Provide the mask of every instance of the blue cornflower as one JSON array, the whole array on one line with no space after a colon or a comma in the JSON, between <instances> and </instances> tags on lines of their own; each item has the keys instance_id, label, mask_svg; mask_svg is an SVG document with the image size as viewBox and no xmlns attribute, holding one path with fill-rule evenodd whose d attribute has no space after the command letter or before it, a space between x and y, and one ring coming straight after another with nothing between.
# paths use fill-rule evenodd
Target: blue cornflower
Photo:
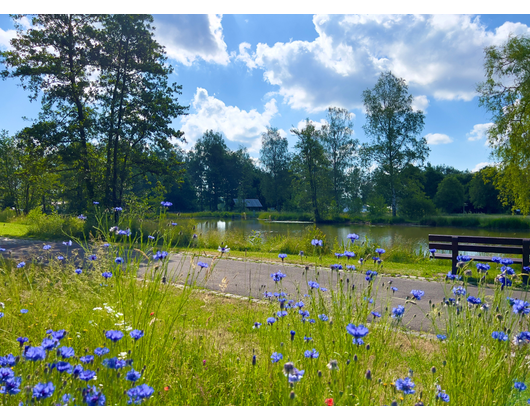
<instances>
[{"instance_id":1,"label":"blue cornflower","mask_svg":"<svg viewBox=\"0 0 530 420\"><path fill-rule=\"evenodd\" d=\"M105 366L110 369L120 369L126 366L126 362L125 360L121 360L116 357L115 357L108 359L104 359L102 363Z\"/></svg>"},{"instance_id":2,"label":"blue cornflower","mask_svg":"<svg viewBox=\"0 0 530 420\"><path fill-rule=\"evenodd\" d=\"M79 269L79 268L75 270L75 274L82 274L82 269Z\"/></svg>"},{"instance_id":3,"label":"blue cornflower","mask_svg":"<svg viewBox=\"0 0 530 420\"><path fill-rule=\"evenodd\" d=\"M29 312L28 311L27 309L21 309L20 312L21 314L25 314Z\"/></svg>"},{"instance_id":4,"label":"blue cornflower","mask_svg":"<svg viewBox=\"0 0 530 420\"><path fill-rule=\"evenodd\" d=\"M357 268L353 265L347 265L346 268L351 271L357 270L355 269Z\"/></svg>"},{"instance_id":5,"label":"blue cornflower","mask_svg":"<svg viewBox=\"0 0 530 420\"><path fill-rule=\"evenodd\" d=\"M203 262L200 262L200 261L196 264L200 267L202 268L200 269L204 268L208 268L208 264Z\"/></svg>"},{"instance_id":6,"label":"blue cornflower","mask_svg":"<svg viewBox=\"0 0 530 420\"><path fill-rule=\"evenodd\" d=\"M153 388L145 384L138 386L127 391L127 394L130 398L128 404L134 403L137 404L141 403L145 399L149 398L154 392Z\"/></svg>"},{"instance_id":7,"label":"blue cornflower","mask_svg":"<svg viewBox=\"0 0 530 420\"><path fill-rule=\"evenodd\" d=\"M97 256L94 254L93 254L89 256L89 259L93 261L97 260Z\"/></svg>"},{"instance_id":8,"label":"blue cornflower","mask_svg":"<svg viewBox=\"0 0 530 420\"><path fill-rule=\"evenodd\" d=\"M501 263L501 257L495 256L494 255L491 259L492 262L497 263Z\"/></svg>"},{"instance_id":9,"label":"blue cornflower","mask_svg":"<svg viewBox=\"0 0 530 420\"><path fill-rule=\"evenodd\" d=\"M61 261L64 260L64 257L60 255L58 255L57 258L57 260Z\"/></svg>"},{"instance_id":10,"label":"blue cornflower","mask_svg":"<svg viewBox=\"0 0 530 420\"><path fill-rule=\"evenodd\" d=\"M116 207L115 206L114 211L120 212L118 211L123 211L122 207Z\"/></svg>"},{"instance_id":11,"label":"blue cornflower","mask_svg":"<svg viewBox=\"0 0 530 420\"><path fill-rule=\"evenodd\" d=\"M83 363L88 364L93 363L94 359L94 356L92 355L86 355L88 356L83 356L78 359Z\"/></svg>"},{"instance_id":12,"label":"blue cornflower","mask_svg":"<svg viewBox=\"0 0 530 420\"><path fill-rule=\"evenodd\" d=\"M446 276L447 279L452 280L460 280L461 278L461 276L452 274L451 272L448 272Z\"/></svg>"},{"instance_id":13,"label":"blue cornflower","mask_svg":"<svg viewBox=\"0 0 530 420\"><path fill-rule=\"evenodd\" d=\"M319 287L320 287L318 283L314 281L310 281L309 280L308 285L310 288L311 289L319 289Z\"/></svg>"},{"instance_id":14,"label":"blue cornflower","mask_svg":"<svg viewBox=\"0 0 530 420\"><path fill-rule=\"evenodd\" d=\"M367 301L371 304L374 302L373 298L369 298L365 296L363 299Z\"/></svg>"},{"instance_id":15,"label":"blue cornflower","mask_svg":"<svg viewBox=\"0 0 530 420\"><path fill-rule=\"evenodd\" d=\"M11 354L9 354L4 357L0 357L0 366L5 367L12 367L16 365L17 361L15 357Z\"/></svg>"},{"instance_id":16,"label":"blue cornflower","mask_svg":"<svg viewBox=\"0 0 530 420\"><path fill-rule=\"evenodd\" d=\"M252 328L255 329L256 329L260 328L262 324L258 322L255 322Z\"/></svg>"},{"instance_id":17,"label":"blue cornflower","mask_svg":"<svg viewBox=\"0 0 530 420\"><path fill-rule=\"evenodd\" d=\"M22 268L27 264L24 262L19 262L21 263L17 264L17 268Z\"/></svg>"},{"instance_id":18,"label":"blue cornflower","mask_svg":"<svg viewBox=\"0 0 530 420\"><path fill-rule=\"evenodd\" d=\"M311 324L315 324L316 322L316 320L314 319L310 319L307 321ZM305 318L303 318L302 321L305 321Z\"/></svg>"},{"instance_id":19,"label":"blue cornflower","mask_svg":"<svg viewBox=\"0 0 530 420\"><path fill-rule=\"evenodd\" d=\"M515 337L515 342L517 345L522 344L526 344L530 343L530 332L526 331L524 331L520 333Z\"/></svg>"},{"instance_id":20,"label":"blue cornflower","mask_svg":"<svg viewBox=\"0 0 530 420\"><path fill-rule=\"evenodd\" d=\"M51 334L54 339L59 340L63 339L66 336L67 332L63 329L56 331L52 331Z\"/></svg>"},{"instance_id":21,"label":"blue cornflower","mask_svg":"<svg viewBox=\"0 0 530 420\"><path fill-rule=\"evenodd\" d=\"M165 207L169 207L173 205L171 202L166 202L162 201L161 204L161 205Z\"/></svg>"},{"instance_id":22,"label":"blue cornflower","mask_svg":"<svg viewBox=\"0 0 530 420\"><path fill-rule=\"evenodd\" d=\"M136 341L145 335L143 330L133 329L135 330L130 331L129 335Z\"/></svg>"},{"instance_id":23,"label":"blue cornflower","mask_svg":"<svg viewBox=\"0 0 530 420\"><path fill-rule=\"evenodd\" d=\"M310 315L310 313L306 310L299 310L299 314L303 317L309 317Z\"/></svg>"},{"instance_id":24,"label":"blue cornflower","mask_svg":"<svg viewBox=\"0 0 530 420\"><path fill-rule=\"evenodd\" d=\"M0 312L0 319L4 317L4 313L2 312Z\"/></svg>"},{"instance_id":25,"label":"blue cornflower","mask_svg":"<svg viewBox=\"0 0 530 420\"><path fill-rule=\"evenodd\" d=\"M110 350L108 348L104 347L103 348L99 347L94 350L94 354L101 357L102 356L109 353Z\"/></svg>"},{"instance_id":26,"label":"blue cornflower","mask_svg":"<svg viewBox=\"0 0 530 420\"><path fill-rule=\"evenodd\" d=\"M135 382L139 379L141 378L141 373L136 371L133 369L131 369L131 370L127 372L125 376L127 381Z\"/></svg>"},{"instance_id":27,"label":"blue cornflower","mask_svg":"<svg viewBox=\"0 0 530 420\"><path fill-rule=\"evenodd\" d=\"M2 367L4 368L0 368L0 383L5 382L5 381L14 377L14 372L10 368Z\"/></svg>"},{"instance_id":28,"label":"blue cornflower","mask_svg":"<svg viewBox=\"0 0 530 420\"><path fill-rule=\"evenodd\" d=\"M94 206L95 205L99 205L100 203L96 201L93 201Z\"/></svg>"},{"instance_id":29,"label":"blue cornflower","mask_svg":"<svg viewBox=\"0 0 530 420\"><path fill-rule=\"evenodd\" d=\"M171 222L172 227L173 226L177 226L179 224L175 222Z\"/></svg>"},{"instance_id":30,"label":"blue cornflower","mask_svg":"<svg viewBox=\"0 0 530 420\"><path fill-rule=\"evenodd\" d=\"M110 330L105 333L106 338L112 340L110 341L116 342L122 339L124 335L123 332L122 332L118 330Z\"/></svg>"},{"instance_id":31,"label":"blue cornflower","mask_svg":"<svg viewBox=\"0 0 530 420\"><path fill-rule=\"evenodd\" d=\"M398 378L395 382L395 386L398 391L402 391L405 395L410 394L414 394L416 390L412 389L416 386L415 385L409 377L404 378L406 379L402 379Z\"/></svg>"},{"instance_id":32,"label":"blue cornflower","mask_svg":"<svg viewBox=\"0 0 530 420\"><path fill-rule=\"evenodd\" d=\"M512 280L504 276L499 276L495 279L501 284L501 290L505 289L503 288L506 287L510 287L512 284Z\"/></svg>"},{"instance_id":33,"label":"blue cornflower","mask_svg":"<svg viewBox=\"0 0 530 420\"><path fill-rule=\"evenodd\" d=\"M359 235L355 234L356 233L352 233L347 235L347 239L350 239L352 244L356 241L355 240L359 239Z\"/></svg>"},{"instance_id":34,"label":"blue cornflower","mask_svg":"<svg viewBox=\"0 0 530 420\"><path fill-rule=\"evenodd\" d=\"M377 276L378 273L376 271L368 270L367 269L365 279L366 281L370 281L373 280L374 277Z\"/></svg>"},{"instance_id":35,"label":"blue cornflower","mask_svg":"<svg viewBox=\"0 0 530 420\"><path fill-rule=\"evenodd\" d=\"M404 306L400 305L398 305L398 307L392 309L392 318L398 318L398 319L403 317L405 310Z\"/></svg>"},{"instance_id":36,"label":"blue cornflower","mask_svg":"<svg viewBox=\"0 0 530 420\"><path fill-rule=\"evenodd\" d=\"M88 218L82 214L80 214L80 215L76 217L81 220L85 220Z\"/></svg>"},{"instance_id":37,"label":"blue cornflower","mask_svg":"<svg viewBox=\"0 0 530 420\"><path fill-rule=\"evenodd\" d=\"M278 258L282 259L282 263L284 259L287 258L287 254L282 254L282 253L278 255Z\"/></svg>"},{"instance_id":38,"label":"blue cornflower","mask_svg":"<svg viewBox=\"0 0 530 420\"><path fill-rule=\"evenodd\" d=\"M446 391L440 391L436 396L436 398L442 400L444 402L448 403L450 401L450 397L444 392Z\"/></svg>"},{"instance_id":39,"label":"blue cornflower","mask_svg":"<svg viewBox=\"0 0 530 420\"><path fill-rule=\"evenodd\" d=\"M398 289L397 287L396 287L391 287L391 289L393 293L399 290Z\"/></svg>"},{"instance_id":40,"label":"blue cornflower","mask_svg":"<svg viewBox=\"0 0 530 420\"><path fill-rule=\"evenodd\" d=\"M322 240L314 239L311 242L311 243L313 246L321 246L321 247L323 246L323 242Z\"/></svg>"},{"instance_id":41,"label":"blue cornflower","mask_svg":"<svg viewBox=\"0 0 530 420\"><path fill-rule=\"evenodd\" d=\"M315 359L319 357L319 352L317 352L314 348L311 350L307 350L304 352L304 356L307 358L310 358Z\"/></svg>"},{"instance_id":42,"label":"blue cornflower","mask_svg":"<svg viewBox=\"0 0 530 420\"><path fill-rule=\"evenodd\" d=\"M311 341L314 339L311 337L304 336L304 341L307 342Z\"/></svg>"},{"instance_id":43,"label":"blue cornflower","mask_svg":"<svg viewBox=\"0 0 530 420\"><path fill-rule=\"evenodd\" d=\"M108 279L108 278L112 277L112 273L110 272L103 272L102 275L103 277Z\"/></svg>"},{"instance_id":44,"label":"blue cornflower","mask_svg":"<svg viewBox=\"0 0 530 420\"><path fill-rule=\"evenodd\" d=\"M501 272L507 275L515 275L515 271L512 267L506 266L502 266L501 268Z\"/></svg>"},{"instance_id":45,"label":"blue cornflower","mask_svg":"<svg viewBox=\"0 0 530 420\"><path fill-rule=\"evenodd\" d=\"M271 292L266 292L268 291L264 292L264 296L265 298L269 298L273 297L273 293Z\"/></svg>"},{"instance_id":46,"label":"blue cornflower","mask_svg":"<svg viewBox=\"0 0 530 420\"><path fill-rule=\"evenodd\" d=\"M447 339L447 336L443 334L438 334L437 337L440 341L443 341Z\"/></svg>"},{"instance_id":47,"label":"blue cornflower","mask_svg":"<svg viewBox=\"0 0 530 420\"><path fill-rule=\"evenodd\" d=\"M74 348L70 347L63 346L63 347L58 348L58 355L62 356L61 357L66 359L67 358L73 357L75 354Z\"/></svg>"},{"instance_id":48,"label":"blue cornflower","mask_svg":"<svg viewBox=\"0 0 530 420\"><path fill-rule=\"evenodd\" d=\"M343 269L342 265L338 264L332 264L330 267L332 271L335 270L337 270L338 271Z\"/></svg>"},{"instance_id":49,"label":"blue cornflower","mask_svg":"<svg viewBox=\"0 0 530 420\"><path fill-rule=\"evenodd\" d=\"M528 302L518 299L514 299L512 307L513 307L513 313L525 315L530 313L530 305Z\"/></svg>"},{"instance_id":50,"label":"blue cornflower","mask_svg":"<svg viewBox=\"0 0 530 420\"><path fill-rule=\"evenodd\" d=\"M51 245L44 245L43 248L43 250L47 250L51 249Z\"/></svg>"},{"instance_id":51,"label":"blue cornflower","mask_svg":"<svg viewBox=\"0 0 530 420\"><path fill-rule=\"evenodd\" d=\"M305 306L304 302L302 301L301 301L297 303L296 302L295 306L300 308L300 309Z\"/></svg>"},{"instance_id":52,"label":"blue cornflower","mask_svg":"<svg viewBox=\"0 0 530 420\"><path fill-rule=\"evenodd\" d=\"M287 311L283 310L282 311L278 311L276 315L277 315L278 318L280 318L284 317L288 315Z\"/></svg>"},{"instance_id":53,"label":"blue cornflower","mask_svg":"<svg viewBox=\"0 0 530 420\"><path fill-rule=\"evenodd\" d=\"M353 343L359 345L363 345L364 343L365 342L361 339L366 336L369 332L368 328L361 324L358 327L351 323L346 326L346 330L349 334L353 336Z\"/></svg>"},{"instance_id":54,"label":"blue cornflower","mask_svg":"<svg viewBox=\"0 0 530 420\"><path fill-rule=\"evenodd\" d=\"M72 367L70 363L62 361L60 361L56 363L56 367L57 371L62 373L63 372L71 373L72 371Z\"/></svg>"},{"instance_id":55,"label":"blue cornflower","mask_svg":"<svg viewBox=\"0 0 530 420\"><path fill-rule=\"evenodd\" d=\"M3 387L0 387L0 394L4 394L15 395L19 393L20 391L20 387L22 379L20 376L18 377L13 376L5 381Z\"/></svg>"},{"instance_id":56,"label":"blue cornflower","mask_svg":"<svg viewBox=\"0 0 530 420\"><path fill-rule=\"evenodd\" d=\"M302 379L303 376L305 371L303 370L299 370L295 368L293 366L286 375L288 378L289 383L293 383L298 382ZM284 366L284 370L286 370L285 365Z\"/></svg>"},{"instance_id":57,"label":"blue cornflower","mask_svg":"<svg viewBox=\"0 0 530 420\"><path fill-rule=\"evenodd\" d=\"M418 300L421 300L421 297L424 295L424 291L418 290L411 290L411 294L414 296L412 297Z\"/></svg>"},{"instance_id":58,"label":"blue cornflower","mask_svg":"<svg viewBox=\"0 0 530 420\"><path fill-rule=\"evenodd\" d=\"M355 253L350 251L345 251L343 255L347 257L348 261L351 258L355 257Z\"/></svg>"},{"instance_id":59,"label":"blue cornflower","mask_svg":"<svg viewBox=\"0 0 530 420\"><path fill-rule=\"evenodd\" d=\"M372 311L371 313L374 317L375 318L380 318L382 315L378 312Z\"/></svg>"},{"instance_id":60,"label":"blue cornflower","mask_svg":"<svg viewBox=\"0 0 530 420\"><path fill-rule=\"evenodd\" d=\"M481 299L477 297L469 296L467 299L468 302L474 305L477 305L482 303Z\"/></svg>"},{"instance_id":61,"label":"blue cornflower","mask_svg":"<svg viewBox=\"0 0 530 420\"><path fill-rule=\"evenodd\" d=\"M299 255L302 256L304 256L304 251L300 250L302 251L299 251Z\"/></svg>"},{"instance_id":62,"label":"blue cornflower","mask_svg":"<svg viewBox=\"0 0 530 420\"><path fill-rule=\"evenodd\" d=\"M325 321L324 322L329 320L328 316L324 314L320 314L322 315L318 315L318 317L321 321Z\"/></svg>"},{"instance_id":63,"label":"blue cornflower","mask_svg":"<svg viewBox=\"0 0 530 420\"><path fill-rule=\"evenodd\" d=\"M268 317L270 318L267 318L267 322L269 325L273 325L276 321L276 318L272 317Z\"/></svg>"},{"instance_id":64,"label":"blue cornflower","mask_svg":"<svg viewBox=\"0 0 530 420\"><path fill-rule=\"evenodd\" d=\"M276 363L283 359L283 355L280 353L274 352L271 356L271 361L272 363Z\"/></svg>"},{"instance_id":65,"label":"blue cornflower","mask_svg":"<svg viewBox=\"0 0 530 420\"><path fill-rule=\"evenodd\" d=\"M55 390L55 387L52 382L48 382L47 384L43 383L38 383L33 389L33 397L37 400L48 398L52 396Z\"/></svg>"},{"instance_id":66,"label":"blue cornflower","mask_svg":"<svg viewBox=\"0 0 530 420\"><path fill-rule=\"evenodd\" d=\"M108 243L104 243L102 246L105 248L109 248L110 246L110 244Z\"/></svg>"},{"instance_id":67,"label":"blue cornflower","mask_svg":"<svg viewBox=\"0 0 530 420\"><path fill-rule=\"evenodd\" d=\"M432 248L434 249L429 249L429 251L431 254L435 254L437 250L438 249L436 249Z\"/></svg>"},{"instance_id":68,"label":"blue cornflower","mask_svg":"<svg viewBox=\"0 0 530 420\"><path fill-rule=\"evenodd\" d=\"M278 282L282 280L282 278L286 277L286 274L285 274L280 271L276 272L278 273L274 273L270 274L270 277L276 282Z\"/></svg>"},{"instance_id":69,"label":"blue cornflower","mask_svg":"<svg viewBox=\"0 0 530 420\"><path fill-rule=\"evenodd\" d=\"M379 256L387 251L385 251L385 250L381 248L378 248L374 251L379 254Z\"/></svg>"},{"instance_id":70,"label":"blue cornflower","mask_svg":"<svg viewBox=\"0 0 530 420\"><path fill-rule=\"evenodd\" d=\"M21 347L24 343L29 341L30 340L26 337L19 337L16 339L19 343Z\"/></svg>"},{"instance_id":71,"label":"blue cornflower","mask_svg":"<svg viewBox=\"0 0 530 420\"><path fill-rule=\"evenodd\" d=\"M512 265L514 263L512 259L506 258L504 258L500 260L500 263L503 265Z\"/></svg>"},{"instance_id":72,"label":"blue cornflower","mask_svg":"<svg viewBox=\"0 0 530 420\"><path fill-rule=\"evenodd\" d=\"M296 333L294 330L292 330L290 331L291 341L293 341Z\"/></svg>"},{"instance_id":73,"label":"blue cornflower","mask_svg":"<svg viewBox=\"0 0 530 420\"><path fill-rule=\"evenodd\" d=\"M452 293L456 296L460 295L464 296L468 293L467 292L465 288L461 286L455 286L454 288L453 286Z\"/></svg>"},{"instance_id":74,"label":"blue cornflower","mask_svg":"<svg viewBox=\"0 0 530 420\"><path fill-rule=\"evenodd\" d=\"M153 255L153 259L156 260L161 260L165 259L168 255L169 254L165 251L157 251L157 253Z\"/></svg>"},{"instance_id":75,"label":"blue cornflower","mask_svg":"<svg viewBox=\"0 0 530 420\"><path fill-rule=\"evenodd\" d=\"M105 406L106 399L103 393L97 390L96 386L89 387L83 390L83 399L85 403L89 406Z\"/></svg>"},{"instance_id":76,"label":"blue cornflower","mask_svg":"<svg viewBox=\"0 0 530 420\"><path fill-rule=\"evenodd\" d=\"M124 260L122 259L124 258L118 257L115 259L115 263L120 264L122 264Z\"/></svg>"},{"instance_id":77,"label":"blue cornflower","mask_svg":"<svg viewBox=\"0 0 530 420\"><path fill-rule=\"evenodd\" d=\"M507 341L508 339L508 335L501 331L494 331L492 334L492 338L493 338L499 341Z\"/></svg>"},{"instance_id":78,"label":"blue cornflower","mask_svg":"<svg viewBox=\"0 0 530 420\"><path fill-rule=\"evenodd\" d=\"M470 257L466 255L458 255L457 257L457 261L462 262L467 262L471 261L471 257Z\"/></svg>"},{"instance_id":79,"label":"blue cornflower","mask_svg":"<svg viewBox=\"0 0 530 420\"><path fill-rule=\"evenodd\" d=\"M65 241L61 242L64 244L62 245L68 246L72 246L72 242L70 239L69 241Z\"/></svg>"},{"instance_id":80,"label":"blue cornflower","mask_svg":"<svg viewBox=\"0 0 530 420\"><path fill-rule=\"evenodd\" d=\"M479 272L486 272L491 269L490 268L489 264L479 263L478 264L477 262L476 267Z\"/></svg>"},{"instance_id":81,"label":"blue cornflower","mask_svg":"<svg viewBox=\"0 0 530 420\"><path fill-rule=\"evenodd\" d=\"M335 253L335 256L338 258L340 258L344 256L346 254L339 253Z\"/></svg>"},{"instance_id":82,"label":"blue cornflower","mask_svg":"<svg viewBox=\"0 0 530 420\"><path fill-rule=\"evenodd\" d=\"M47 357L46 356L45 350L41 347L34 347L28 346L25 351L24 356L27 360L36 361L43 360Z\"/></svg>"},{"instance_id":83,"label":"blue cornflower","mask_svg":"<svg viewBox=\"0 0 530 420\"><path fill-rule=\"evenodd\" d=\"M153 240L155 239L155 237L151 235L148 235L148 239Z\"/></svg>"},{"instance_id":84,"label":"blue cornflower","mask_svg":"<svg viewBox=\"0 0 530 420\"><path fill-rule=\"evenodd\" d=\"M527 386L522 382L515 382L514 387L516 389L519 391L523 391L527 389Z\"/></svg>"},{"instance_id":85,"label":"blue cornflower","mask_svg":"<svg viewBox=\"0 0 530 420\"><path fill-rule=\"evenodd\" d=\"M53 349L54 348L59 345L59 341L54 339L46 338L44 338L41 344L42 348L43 348L48 351Z\"/></svg>"},{"instance_id":86,"label":"blue cornflower","mask_svg":"<svg viewBox=\"0 0 530 420\"><path fill-rule=\"evenodd\" d=\"M64 404L67 405L70 400L72 399L72 401L76 399L72 398L72 395L70 394L64 394L61 398Z\"/></svg>"},{"instance_id":87,"label":"blue cornflower","mask_svg":"<svg viewBox=\"0 0 530 420\"><path fill-rule=\"evenodd\" d=\"M327 288L323 287L322 287L319 289L323 292L326 292L327 290Z\"/></svg>"}]
</instances>

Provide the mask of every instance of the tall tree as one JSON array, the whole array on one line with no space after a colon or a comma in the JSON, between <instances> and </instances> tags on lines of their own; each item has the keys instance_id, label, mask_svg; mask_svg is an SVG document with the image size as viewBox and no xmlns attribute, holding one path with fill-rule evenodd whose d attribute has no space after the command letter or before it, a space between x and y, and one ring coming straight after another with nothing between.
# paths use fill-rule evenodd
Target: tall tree
<instances>
[{"instance_id":1,"label":"tall tree","mask_svg":"<svg viewBox=\"0 0 530 420\"><path fill-rule=\"evenodd\" d=\"M453 213L463 211L464 199L465 198L463 186L455 175L448 175L439 185L434 201L437 206L448 213Z\"/></svg>"},{"instance_id":2,"label":"tall tree","mask_svg":"<svg viewBox=\"0 0 530 420\"><path fill-rule=\"evenodd\" d=\"M30 91L30 99L35 100L41 95L43 107L42 119L61 121L61 133L64 141L68 142L72 160L82 173L81 179L86 193L85 200L90 201L94 196L94 186L89 146L90 132L94 127L93 104L95 93L95 82L90 77L96 67L95 59L100 46L97 41L97 24L101 23L103 15L69 15L40 14L32 18L33 27L29 30L25 31L19 21L25 15L13 15L18 36L11 40L12 49L2 53L2 63L7 69L2 72L2 78L11 77L20 78L23 88Z\"/></svg>"},{"instance_id":3,"label":"tall tree","mask_svg":"<svg viewBox=\"0 0 530 420\"><path fill-rule=\"evenodd\" d=\"M326 169L328 164L322 144L320 141L320 133L309 119L306 119L306 126L302 129L292 128L290 131L299 138L295 146L297 152L294 158L294 163L299 169L299 173L302 181L307 185L314 221L321 221L320 201L322 191L319 187L323 178L326 174Z\"/></svg>"},{"instance_id":4,"label":"tall tree","mask_svg":"<svg viewBox=\"0 0 530 420\"><path fill-rule=\"evenodd\" d=\"M264 181L264 189L266 193L267 202L274 203L276 210L280 210L287 197L289 178L288 170L291 157L288 151L288 142L286 138L282 136L277 128L267 127L267 131L262 134L262 146L260 150L260 160L265 170L267 176Z\"/></svg>"},{"instance_id":5,"label":"tall tree","mask_svg":"<svg viewBox=\"0 0 530 420\"><path fill-rule=\"evenodd\" d=\"M479 103L492 114L493 125L488 131L489 144L492 149L492 156L499 164L499 172L495 179L495 184L500 191L503 204L512 206L512 210L519 209L525 214L530 214L530 142L528 136L530 129L530 37L526 36L510 37L506 43L500 46L492 46L485 49L485 60L484 65L486 81L478 85L477 89L480 94Z\"/></svg>"},{"instance_id":6,"label":"tall tree","mask_svg":"<svg viewBox=\"0 0 530 420\"><path fill-rule=\"evenodd\" d=\"M336 210L342 211L344 207L344 197L346 185L346 178L347 172L351 167L356 156L356 149L359 143L357 139L353 139L353 124L352 120L353 116L349 111L343 108L329 107L327 113L326 121L321 130L321 137L325 152L330 165L331 178L333 189L333 194Z\"/></svg>"},{"instance_id":7,"label":"tall tree","mask_svg":"<svg viewBox=\"0 0 530 420\"><path fill-rule=\"evenodd\" d=\"M395 76L390 71L381 74L374 88L363 92L363 99L366 112L366 123L363 127L367 136L372 139L371 145L365 145L364 152L366 158L377 163L388 181L387 186L391 199L392 215L396 217L397 203L401 193L399 182L400 174L408 164L421 163L427 158L429 151L425 138L418 138L424 126L424 114L420 111L414 111L412 107L413 96L408 94L408 88L404 80Z\"/></svg>"}]
</instances>

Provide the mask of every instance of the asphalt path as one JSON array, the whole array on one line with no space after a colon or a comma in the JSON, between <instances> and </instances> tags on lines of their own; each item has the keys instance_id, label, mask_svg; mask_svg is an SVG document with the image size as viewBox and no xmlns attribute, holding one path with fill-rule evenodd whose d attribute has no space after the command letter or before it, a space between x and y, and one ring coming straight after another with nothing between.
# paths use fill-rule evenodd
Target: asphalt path
<instances>
[{"instance_id":1,"label":"asphalt path","mask_svg":"<svg viewBox=\"0 0 530 420\"><path fill-rule=\"evenodd\" d=\"M165 270L165 281L181 284L192 282L203 288L226 294L264 300L265 292L284 292L289 295L288 299L303 300L311 291L307 281L314 281L328 290L324 295L329 295L332 289L336 291L341 287L346 294L362 294L369 284L365 279L365 274L360 272L333 271L326 267L305 266L298 264L266 263L253 262L230 258L227 254L220 257L203 256L199 257L180 253L170 253L166 267L159 262L147 264L145 258L140 267L138 278L150 278L149 271L157 266ZM392 277L378 274L371 282L374 310L381 313L401 305L406 308L402 323L415 331L435 332L431 319L426 314L437 308L444 298L454 297L451 292L453 287L463 283L429 281L404 277ZM6 250L2 252L3 257L21 261L42 260L42 248L45 242L4 238L0 238L0 247ZM84 249L77 244L65 245L61 242L46 242L51 245L50 255L60 255L80 261L84 260ZM528 292L507 290L502 292L511 297L528 300ZM483 287L481 291L487 304L496 290L492 287ZM468 295L478 296L480 290L475 286L467 285ZM412 299L411 290L422 290L424 294L421 300ZM270 275L279 271L286 275L281 281L275 282ZM206 263L210 266L202 269L196 265L198 261ZM443 330L443 320L438 318L438 327ZM361 269L363 270L374 269L371 263ZM274 305L274 311L280 309Z\"/></svg>"}]
</instances>

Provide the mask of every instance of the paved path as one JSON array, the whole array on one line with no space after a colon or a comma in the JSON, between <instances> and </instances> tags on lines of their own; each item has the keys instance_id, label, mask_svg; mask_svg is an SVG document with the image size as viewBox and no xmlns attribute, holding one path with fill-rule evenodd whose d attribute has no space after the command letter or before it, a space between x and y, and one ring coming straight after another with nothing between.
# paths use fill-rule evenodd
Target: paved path
<instances>
[{"instance_id":1,"label":"paved path","mask_svg":"<svg viewBox=\"0 0 530 420\"><path fill-rule=\"evenodd\" d=\"M333 272L328 268L321 268L317 270L313 267L306 270L304 266L291 264L271 263L259 263L226 258L194 257L184 254L171 254L168 266L167 279L179 283L184 283L199 261L206 262L211 268L201 270L193 276L197 285L216 291L236 295L264 299L264 292L285 291L293 299L304 299L303 295L309 292L308 281L316 281L320 286L335 290L340 287L349 293L361 293L369 285L362 273ZM452 297L451 290L454 284L399 277L391 277L377 276L373 282L372 295L375 301L375 310L381 313L403 304L406 308L403 323L413 329L433 332L432 322L424 316L432 309L431 304L438 304L446 297ZM0 247L5 248L4 257L29 261L32 256L42 254L43 241L31 241L15 239L0 238ZM60 242L50 242L53 253L65 255L76 255L82 260L84 251L77 243L68 248ZM505 295L528 300L530 292L512 291L507 290ZM413 289L425 291L422 300L407 300ZM273 281L269 274L279 271L287 275L278 284ZM468 293L477 297L478 290L476 286L467 286ZM145 276L146 266L145 261L140 267L139 277ZM494 288L484 288L485 296L493 296ZM393 292L390 287L396 287L397 291ZM365 269L372 268L370 263Z\"/></svg>"}]
</instances>

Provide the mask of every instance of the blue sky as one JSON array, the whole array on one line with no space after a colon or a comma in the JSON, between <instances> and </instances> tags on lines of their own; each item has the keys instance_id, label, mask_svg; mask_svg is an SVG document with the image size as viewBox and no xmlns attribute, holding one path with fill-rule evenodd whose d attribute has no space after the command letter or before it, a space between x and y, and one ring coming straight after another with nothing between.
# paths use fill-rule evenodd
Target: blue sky
<instances>
[{"instance_id":1,"label":"blue sky","mask_svg":"<svg viewBox=\"0 0 530 420\"><path fill-rule=\"evenodd\" d=\"M362 142L368 141L362 128L365 121L362 106L361 91L374 86L381 71L391 70L394 74L405 79L415 100L415 107L426 113L423 135L427 138L431 151L428 161L435 165L444 164L461 169L475 170L489 162L489 149L486 144L485 129L491 124L489 115L479 106L475 87L483 78L483 47L502 44L509 35L530 34L530 15L447 15L355 15L265 14L183 15L155 14L156 37L165 48L175 72L170 78L184 87L179 102L190 106L189 115L174 122L174 126L183 130L188 143L184 148L189 149L207 128L222 132L230 148L247 147L252 157L259 157L261 133L270 125L283 130L292 148L296 140L288 131L308 118L319 124L325 117L325 109L329 106L345 107L354 114L355 136ZM27 124L21 117L36 117L40 103L30 103L26 94L14 80L0 81L0 129L7 129L12 135ZM0 49L5 50L14 33L10 17L0 14Z\"/></svg>"}]
</instances>

